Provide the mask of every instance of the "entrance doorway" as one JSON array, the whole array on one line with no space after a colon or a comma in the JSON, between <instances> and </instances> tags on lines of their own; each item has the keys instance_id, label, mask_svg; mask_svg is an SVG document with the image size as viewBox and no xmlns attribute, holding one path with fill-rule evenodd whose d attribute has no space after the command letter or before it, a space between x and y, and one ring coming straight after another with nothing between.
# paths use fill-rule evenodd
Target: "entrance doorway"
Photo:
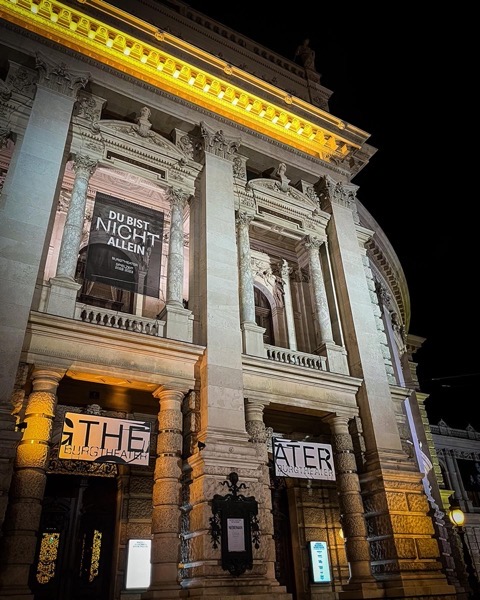
<instances>
[{"instance_id":1,"label":"entrance doorway","mask_svg":"<svg viewBox=\"0 0 480 600\"><path fill-rule=\"evenodd\" d=\"M275 569L276 578L281 585L285 586L287 591L292 595L293 600L297 598L294 573L295 573L294 567L290 518L286 481L284 477L278 477L274 475L274 467L272 461L270 461L270 485L272 492L272 507L274 534L275 550L276 554Z\"/></svg>"},{"instance_id":2,"label":"entrance doorway","mask_svg":"<svg viewBox=\"0 0 480 600\"><path fill-rule=\"evenodd\" d=\"M116 504L116 479L91 476L59 475L48 475L35 562L32 568L30 585L36 600L107 600L110 596L111 575L113 565L112 556L115 526Z\"/></svg>"}]
</instances>

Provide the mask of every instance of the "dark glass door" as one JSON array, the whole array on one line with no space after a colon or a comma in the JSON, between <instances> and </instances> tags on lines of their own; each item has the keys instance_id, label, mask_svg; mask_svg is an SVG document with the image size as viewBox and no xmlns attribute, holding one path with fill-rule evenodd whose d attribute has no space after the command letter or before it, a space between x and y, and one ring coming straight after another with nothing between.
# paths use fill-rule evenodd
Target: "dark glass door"
<instances>
[{"instance_id":1,"label":"dark glass door","mask_svg":"<svg viewBox=\"0 0 480 600\"><path fill-rule=\"evenodd\" d=\"M116 502L116 480L112 478L71 476L67 475L49 475L45 492L36 558L31 575L31 586L35 600L107 600L110 596L110 586L112 579L112 558L115 524Z\"/></svg>"}]
</instances>

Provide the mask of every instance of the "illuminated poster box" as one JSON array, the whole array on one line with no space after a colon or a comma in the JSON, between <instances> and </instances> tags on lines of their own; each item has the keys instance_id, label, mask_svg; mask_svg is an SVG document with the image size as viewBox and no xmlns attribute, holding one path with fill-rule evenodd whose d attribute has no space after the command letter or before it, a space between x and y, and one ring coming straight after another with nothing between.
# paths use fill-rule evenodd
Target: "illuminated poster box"
<instances>
[{"instance_id":1,"label":"illuminated poster box","mask_svg":"<svg viewBox=\"0 0 480 600\"><path fill-rule=\"evenodd\" d=\"M309 541L309 550L311 570L311 575L313 583L327 583L331 582L331 575L329 563L328 550L327 542L323 541Z\"/></svg>"},{"instance_id":2,"label":"illuminated poster box","mask_svg":"<svg viewBox=\"0 0 480 600\"><path fill-rule=\"evenodd\" d=\"M149 587L151 579L151 540L137 539L130 539L128 543L127 568L126 571L126 589L145 589Z\"/></svg>"}]
</instances>

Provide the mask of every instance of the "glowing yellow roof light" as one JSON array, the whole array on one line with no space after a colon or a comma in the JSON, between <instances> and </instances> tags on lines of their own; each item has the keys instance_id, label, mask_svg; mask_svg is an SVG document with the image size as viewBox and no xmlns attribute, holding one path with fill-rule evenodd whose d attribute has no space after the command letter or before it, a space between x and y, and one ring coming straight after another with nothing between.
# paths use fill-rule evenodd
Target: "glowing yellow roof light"
<instances>
[{"instance_id":1,"label":"glowing yellow roof light","mask_svg":"<svg viewBox=\"0 0 480 600\"><path fill-rule=\"evenodd\" d=\"M347 127L341 120L301 100L286 94L277 88L166 32L161 32L154 26L101 0L80 0L117 20L121 28L125 23L133 31L137 30L152 37L153 45L134 36L55 0L41 0L38 4L33 0L12 1L0 0L0 6L5 7L4 18L98 61L175 95L303 151L326 160L333 154L342 159L361 146L345 138L337 130ZM235 83L224 81L205 70L167 53L157 45L166 41L173 47L182 51L182 55L194 55L197 65L199 60L208 67L222 70L229 78L233 76ZM323 120L328 125L322 126L280 108L282 102L290 106L300 107L305 114L312 114ZM278 104L261 98L254 93L255 88L278 99ZM337 127L336 131L330 130L329 123ZM246 84L248 89L242 89L242 83Z\"/></svg>"}]
</instances>

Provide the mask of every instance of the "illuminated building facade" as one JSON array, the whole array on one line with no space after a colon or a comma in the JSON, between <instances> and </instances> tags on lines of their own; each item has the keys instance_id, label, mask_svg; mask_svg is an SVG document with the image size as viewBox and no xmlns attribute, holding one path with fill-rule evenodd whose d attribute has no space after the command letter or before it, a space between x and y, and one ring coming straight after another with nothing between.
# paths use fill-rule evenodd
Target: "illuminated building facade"
<instances>
[{"instance_id":1,"label":"illuminated building facade","mask_svg":"<svg viewBox=\"0 0 480 600\"><path fill-rule=\"evenodd\" d=\"M1 300L0 511L2 523L0 597L42 600L188 598L265 599L455 598L464 591L456 577L438 484L428 484L421 448L426 449L413 360L416 339L408 334L410 306L403 270L383 231L358 199L353 179L375 153L365 132L329 113L330 91L322 85L306 44L300 54L302 64L285 59L179 2L137 2L0 0L1 62L0 101L1 246L2 274Z\"/></svg>"}]
</instances>

